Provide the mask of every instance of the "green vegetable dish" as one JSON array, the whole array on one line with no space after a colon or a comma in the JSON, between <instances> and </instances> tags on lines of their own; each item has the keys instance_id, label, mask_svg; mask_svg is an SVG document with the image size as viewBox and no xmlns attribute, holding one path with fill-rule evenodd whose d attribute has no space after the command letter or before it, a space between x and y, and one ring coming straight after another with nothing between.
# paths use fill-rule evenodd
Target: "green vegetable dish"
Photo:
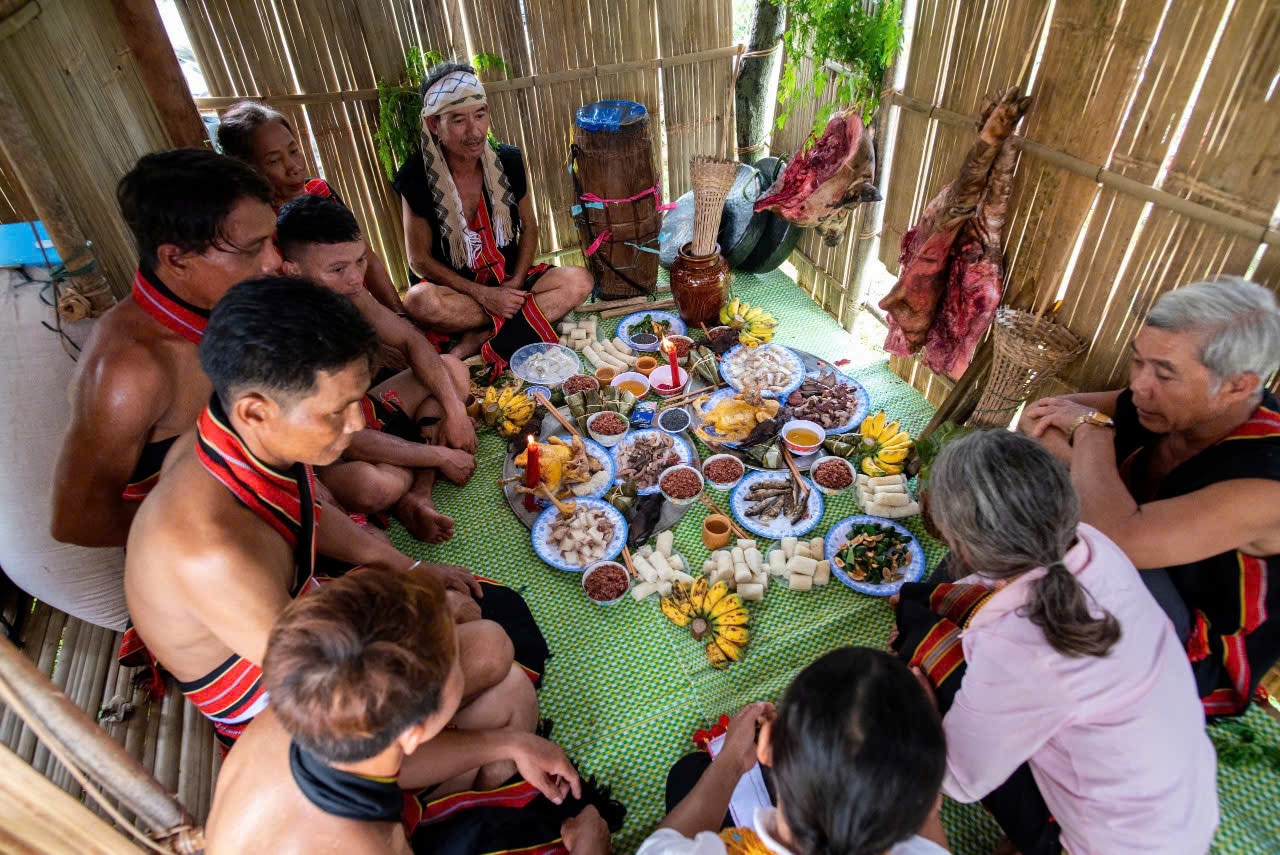
<instances>
[{"instance_id":1,"label":"green vegetable dish","mask_svg":"<svg viewBox=\"0 0 1280 855\"><path fill-rule=\"evenodd\" d=\"M912 561L909 549L910 539L892 527L873 523L855 525L850 529L847 542L838 550L834 563L845 570L853 581L880 584L899 581Z\"/></svg>"},{"instance_id":2,"label":"green vegetable dish","mask_svg":"<svg viewBox=\"0 0 1280 855\"><path fill-rule=\"evenodd\" d=\"M655 318L651 315L644 315L632 328L636 333L643 332L653 332L661 337L667 335L670 331L671 324L669 320Z\"/></svg>"}]
</instances>

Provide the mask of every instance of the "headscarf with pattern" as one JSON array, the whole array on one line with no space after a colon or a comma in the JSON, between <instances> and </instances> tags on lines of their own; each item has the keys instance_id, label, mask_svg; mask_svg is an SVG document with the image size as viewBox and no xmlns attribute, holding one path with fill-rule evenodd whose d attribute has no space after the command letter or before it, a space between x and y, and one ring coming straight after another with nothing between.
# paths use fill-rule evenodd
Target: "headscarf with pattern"
<instances>
[{"instance_id":1,"label":"headscarf with pattern","mask_svg":"<svg viewBox=\"0 0 1280 855\"><path fill-rule=\"evenodd\" d=\"M430 85L424 94L421 115L422 155L432 203L440 223L443 241L448 246L452 264L456 267L472 267L481 248L481 237L469 228L458 191L435 135L428 130L425 119L431 116L439 116L455 110L487 104L487 97L483 85L472 71L459 69L447 73ZM510 183L492 146L485 145L481 157L485 192L492 203L491 219L494 238L498 246L507 246L514 237L510 208L516 202Z\"/></svg>"}]
</instances>

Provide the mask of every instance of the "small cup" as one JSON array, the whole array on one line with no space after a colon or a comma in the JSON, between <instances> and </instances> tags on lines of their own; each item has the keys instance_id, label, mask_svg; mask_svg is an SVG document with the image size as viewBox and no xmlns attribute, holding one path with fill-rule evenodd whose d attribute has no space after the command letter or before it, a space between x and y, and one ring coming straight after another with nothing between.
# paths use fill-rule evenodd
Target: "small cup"
<instances>
[{"instance_id":1,"label":"small cup","mask_svg":"<svg viewBox=\"0 0 1280 855\"><path fill-rule=\"evenodd\" d=\"M609 384L612 386L622 388L624 383L633 384L637 384L643 387L643 391L636 395L637 398L643 398L648 392L650 388L650 378L639 372L624 372L613 377Z\"/></svg>"},{"instance_id":2,"label":"small cup","mask_svg":"<svg viewBox=\"0 0 1280 855\"><path fill-rule=\"evenodd\" d=\"M702 540L708 550L716 550L727 546L731 536L731 523L728 517L721 514L711 514L704 519L702 530Z\"/></svg>"},{"instance_id":3,"label":"small cup","mask_svg":"<svg viewBox=\"0 0 1280 855\"><path fill-rule=\"evenodd\" d=\"M671 397L681 394L687 387L689 383L689 372L676 366L676 386L664 385L671 379L666 365L655 368L649 379L652 384L652 390L664 397Z\"/></svg>"},{"instance_id":4,"label":"small cup","mask_svg":"<svg viewBox=\"0 0 1280 855\"><path fill-rule=\"evenodd\" d=\"M465 400L465 411L472 420L480 418L480 404L478 400L474 395L468 394Z\"/></svg>"},{"instance_id":5,"label":"small cup","mask_svg":"<svg viewBox=\"0 0 1280 855\"><path fill-rule=\"evenodd\" d=\"M635 365L635 370L640 373L648 377L651 373L658 365L657 359L651 356L642 356L637 359Z\"/></svg>"},{"instance_id":6,"label":"small cup","mask_svg":"<svg viewBox=\"0 0 1280 855\"><path fill-rule=\"evenodd\" d=\"M611 366L600 366L595 370L594 375L601 384L608 384L614 379L617 373L616 369Z\"/></svg>"}]
</instances>

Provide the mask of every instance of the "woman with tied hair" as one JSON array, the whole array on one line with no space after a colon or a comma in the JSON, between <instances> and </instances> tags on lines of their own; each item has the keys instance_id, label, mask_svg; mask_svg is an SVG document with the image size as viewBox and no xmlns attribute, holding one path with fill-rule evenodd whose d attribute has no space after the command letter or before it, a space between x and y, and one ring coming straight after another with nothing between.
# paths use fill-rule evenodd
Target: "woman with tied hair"
<instances>
[{"instance_id":1,"label":"woman with tied hair","mask_svg":"<svg viewBox=\"0 0 1280 855\"><path fill-rule=\"evenodd\" d=\"M943 792L962 803L982 800L1022 855L1042 853L1205 853L1218 821L1215 754L1206 734L1195 684L1171 624L1123 552L1096 529L1079 521L1080 504L1065 467L1037 442L1006 430L971 433L948 444L933 465L929 481L929 509L951 552L952 575L971 574L957 583L904 585L897 605L898 635L893 643L939 702L949 750Z\"/></svg>"},{"instance_id":2,"label":"woman with tied hair","mask_svg":"<svg viewBox=\"0 0 1280 855\"><path fill-rule=\"evenodd\" d=\"M331 198L345 206L343 201L324 179L309 176L306 159L290 124L284 115L268 106L254 101L240 101L230 107L221 117L217 132L218 145L222 152L251 165L271 183L277 211L287 202L306 194ZM368 253L368 268L364 281L365 287L377 301L392 311L404 315L405 308L381 258L369 246ZM384 350L383 358L398 370L408 367L404 359Z\"/></svg>"},{"instance_id":3,"label":"woman with tied hair","mask_svg":"<svg viewBox=\"0 0 1280 855\"><path fill-rule=\"evenodd\" d=\"M667 786L668 813L660 828L641 845L639 855L945 855L946 840L938 815L946 748L937 712L908 669L891 655L865 647L845 647L827 654L800 672L776 708L766 703L749 704L729 724L721 752L712 761L704 754L687 755L670 770ZM752 828L733 828L725 818L730 798L742 775L759 761L776 792L776 808L756 809Z\"/></svg>"}]
</instances>

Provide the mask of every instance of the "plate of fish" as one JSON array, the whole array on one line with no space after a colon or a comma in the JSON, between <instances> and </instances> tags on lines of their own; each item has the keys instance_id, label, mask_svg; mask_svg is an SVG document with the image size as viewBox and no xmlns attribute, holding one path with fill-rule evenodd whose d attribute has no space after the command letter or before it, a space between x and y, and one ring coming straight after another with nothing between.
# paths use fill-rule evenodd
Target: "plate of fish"
<instances>
[{"instance_id":1,"label":"plate of fish","mask_svg":"<svg viewBox=\"0 0 1280 855\"><path fill-rule=\"evenodd\" d=\"M798 482L788 472L755 471L743 478L733 490L730 500L731 513L747 530L761 537L773 539L803 535L813 529L820 521L824 511L823 495L806 479L801 477Z\"/></svg>"},{"instance_id":2,"label":"plate of fish","mask_svg":"<svg viewBox=\"0 0 1280 855\"><path fill-rule=\"evenodd\" d=\"M768 440L777 434L782 420L775 421L781 409L781 403L775 398L767 398L749 390L741 392L732 388L724 388L700 397L690 403L689 408L697 423L695 433L706 443L737 448Z\"/></svg>"},{"instance_id":3,"label":"plate of fish","mask_svg":"<svg viewBox=\"0 0 1280 855\"><path fill-rule=\"evenodd\" d=\"M821 367L808 373L798 388L787 396L785 402L791 418L808 420L819 424L828 435L847 433L859 426L870 410L869 395L861 384L841 372Z\"/></svg>"},{"instance_id":4,"label":"plate of fish","mask_svg":"<svg viewBox=\"0 0 1280 855\"><path fill-rule=\"evenodd\" d=\"M765 397L786 398L800 387L805 378L805 367L802 358L794 352L777 344L771 343L748 349L740 344L729 350L724 356L720 365L721 376L736 390L753 389Z\"/></svg>"},{"instance_id":5,"label":"plate of fish","mask_svg":"<svg viewBox=\"0 0 1280 855\"><path fill-rule=\"evenodd\" d=\"M914 534L896 521L869 515L856 515L839 521L830 528L824 542L825 557L830 563L832 573L851 589L873 596L889 596L896 593L904 583L920 581L926 568L924 551Z\"/></svg>"},{"instance_id":6,"label":"plate of fish","mask_svg":"<svg viewBox=\"0 0 1280 855\"><path fill-rule=\"evenodd\" d=\"M547 508L535 521L532 528L532 545L538 557L551 566L567 572L580 572L596 561L611 560L620 554L627 540L628 527L624 517L613 505L599 499L578 499L570 501L573 511L565 515L555 506Z\"/></svg>"},{"instance_id":7,"label":"plate of fish","mask_svg":"<svg viewBox=\"0 0 1280 855\"><path fill-rule=\"evenodd\" d=\"M661 337L669 335L683 335L688 331L685 322L673 313L662 311L640 311L624 317L617 325L617 337L628 347L636 351L655 352L659 350ZM638 341L635 336L641 336Z\"/></svg>"},{"instance_id":8,"label":"plate of fish","mask_svg":"<svg viewBox=\"0 0 1280 855\"><path fill-rule=\"evenodd\" d=\"M656 429L645 429L630 432L625 438L611 449L616 471L616 479L621 482L633 481L639 495L648 495L659 492L659 478L664 470L679 463L691 463L695 460L692 446L684 438Z\"/></svg>"}]
</instances>

